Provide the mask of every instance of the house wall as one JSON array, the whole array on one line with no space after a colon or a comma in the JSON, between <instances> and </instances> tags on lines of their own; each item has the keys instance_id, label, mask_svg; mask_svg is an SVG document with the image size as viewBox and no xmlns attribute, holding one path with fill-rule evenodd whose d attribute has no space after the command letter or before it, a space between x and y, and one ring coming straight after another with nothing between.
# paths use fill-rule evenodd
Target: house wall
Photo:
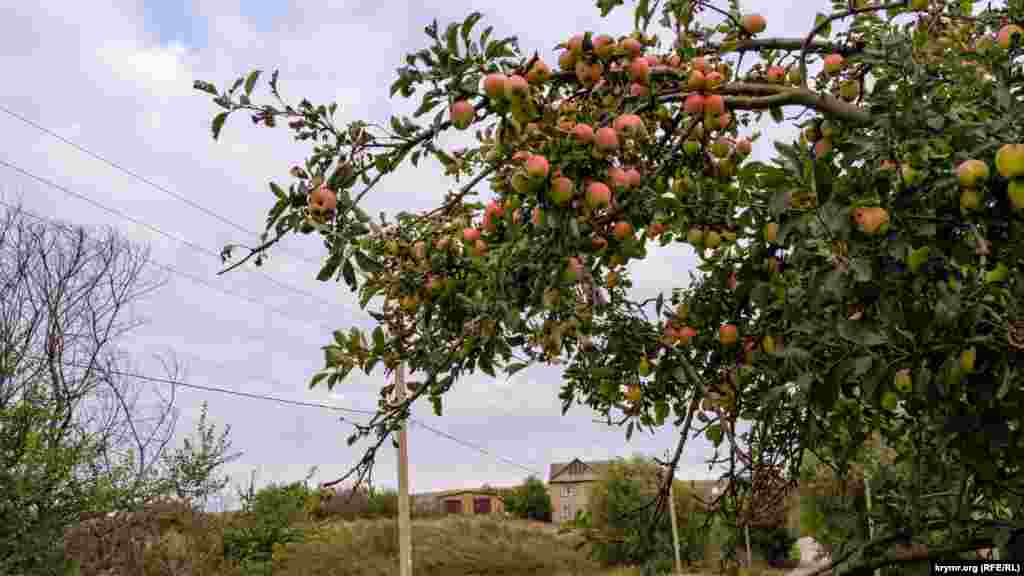
<instances>
[{"instance_id":1,"label":"house wall","mask_svg":"<svg viewBox=\"0 0 1024 576\"><path fill-rule=\"evenodd\" d=\"M584 511L589 509L589 496L595 485L595 482L557 482L548 484L548 492L552 505L552 521L558 523L574 520L577 511ZM563 489L571 486L572 495L564 495Z\"/></svg>"},{"instance_id":2,"label":"house wall","mask_svg":"<svg viewBox=\"0 0 1024 576\"><path fill-rule=\"evenodd\" d=\"M498 496L469 492L465 493L439 497L438 502L438 509L442 511L446 510L444 502L451 499L459 499L462 503L462 515L474 515L474 500L477 498L486 497L490 499L491 514L504 514L504 503Z\"/></svg>"}]
</instances>

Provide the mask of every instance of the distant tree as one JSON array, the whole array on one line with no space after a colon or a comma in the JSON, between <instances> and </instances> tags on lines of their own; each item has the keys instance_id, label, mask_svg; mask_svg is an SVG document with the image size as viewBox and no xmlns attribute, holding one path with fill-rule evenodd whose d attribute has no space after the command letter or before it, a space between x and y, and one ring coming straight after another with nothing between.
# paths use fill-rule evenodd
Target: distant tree
<instances>
[{"instance_id":1,"label":"distant tree","mask_svg":"<svg viewBox=\"0 0 1024 576\"><path fill-rule=\"evenodd\" d=\"M522 518L547 522L551 522L552 512L552 505L545 484L535 476L530 475L523 484L505 498L505 508L509 513Z\"/></svg>"}]
</instances>

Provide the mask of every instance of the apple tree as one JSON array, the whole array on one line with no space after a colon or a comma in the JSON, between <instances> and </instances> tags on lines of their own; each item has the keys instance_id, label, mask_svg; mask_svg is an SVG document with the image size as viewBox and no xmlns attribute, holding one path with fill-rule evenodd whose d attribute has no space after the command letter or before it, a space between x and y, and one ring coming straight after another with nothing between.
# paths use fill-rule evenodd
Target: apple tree
<instances>
[{"instance_id":1,"label":"apple tree","mask_svg":"<svg viewBox=\"0 0 1024 576\"><path fill-rule=\"evenodd\" d=\"M379 325L370 332L339 328L311 385L337 386L353 371L403 365L417 379L403 404L381 403L377 416L348 440L374 439L351 475L366 476L377 450L423 397L441 414L442 398L468 373L511 374L532 364L564 364L563 407L584 404L626 431L676 425L681 439L667 465L674 471L688 437L703 433L715 446L732 482L714 506L738 526L756 525L773 516L810 452L842 478L870 472L876 506L858 518L874 530L836 554L835 569L856 572L1007 544L1021 528L1024 391L1019 363L1023 348L1024 142L1021 99L1024 2L981 7L968 0L832 1L803 38L768 37L765 17L744 12L736 0L640 0L635 7L635 31L568 31L555 63L523 50L515 37L496 38L477 13L445 27L426 26L427 47L405 57L389 96L419 99L413 117L393 116L384 127L364 122L335 125L336 104L286 103L274 71L265 104L253 94L262 72L254 70L223 89L196 81L221 109L212 121L214 139L232 114L249 114L256 125L286 128L311 148L304 165L289 168L287 185L269 184L274 197L262 243L228 266L260 261L277 242L293 233L319 235L329 252L318 279L344 281ZM455 184L442 203L429 211L373 220L360 204L385 176L428 159L441 163ZM651 245L694 249L701 260L698 275L650 301L633 298L628 263L646 259ZM795 138L772 141L770 162L751 158L762 121L797 129ZM448 130L472 131L476 144L467 150L444 150L436 138ZM869 457L873 437L897 454L889 466ZM598 0L603 16L625 2ZM653 514L665 511L664 490Z\"/></svg>"}]
</instances>

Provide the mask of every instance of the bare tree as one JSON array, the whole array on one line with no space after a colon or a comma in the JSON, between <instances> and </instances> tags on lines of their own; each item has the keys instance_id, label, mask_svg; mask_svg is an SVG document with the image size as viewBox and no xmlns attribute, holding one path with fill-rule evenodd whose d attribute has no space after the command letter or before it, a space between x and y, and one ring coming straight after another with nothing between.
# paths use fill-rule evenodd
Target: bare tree
<instances>
[{"instance_id":1,"label":"bare tree","mask_svg":"<svg viewBox=\"0 0 1024 576\"><path fill-rule=\"evenodd\" d=\"M138 505L166 490L156 481L162 456L173 435L176 421L173 386L167 393L130 377L129 359L117 345L141 323L132 306L164 284L165 279L150 272L148 249L128 242L111 229L94 235L82 229L46 221L9 205L0 218L0 558L5 557L5 542L13 546L35 532L41 539L53 536L45 529L65 526L86 514ZM175 380L181 369L173 359L163 358L163 365L169 380ZM157 400L144 404L141 399L143 390L154 390Z\"/></svg>"}]
</instances>

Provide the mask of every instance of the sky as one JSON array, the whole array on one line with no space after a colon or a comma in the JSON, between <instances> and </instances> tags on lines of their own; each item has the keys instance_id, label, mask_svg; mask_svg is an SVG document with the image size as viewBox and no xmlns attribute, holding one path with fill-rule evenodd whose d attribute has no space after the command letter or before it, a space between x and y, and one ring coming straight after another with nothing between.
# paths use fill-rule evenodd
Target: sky
<instances>
[{"instance_id":1,"label":"sky","mask_svg":"<svg viewBox=\"0 0 1024 576\"><path fill-rule=\"evenodd\" d=\"M184 365L183 382L355 409L373 409L384 374L355 377L332 390L308 388L309 379L322 365L322 351L333 329L372 325L345 284L316 282L315 275L326 251L316 236L289 237L258 274L246 269L219 276L220 262L212 255L229 243L253 243L273 202L267 182L289 183L288 168L304 159L306 148L292 140L286 128L256 128L243 114L229 119L218 143L211 140L209 123L216 110L209 97L192 89L194 79L224 84L254 68L279 71L282 94L296 104L303 96L316 103L338 102L338 124L358 119L384 123L391 114L410 114L418 103L386 96L405 54L427 46L423 28L436 18L443 26L478 9L485 15L477 30L494 24L494 36L518 35L522 49L555 64L554 46L578 31L591 30L620 35L632 30L632 9L621 8L602 21L592 0L446 1L425 5L395 1L286 0L83 2L46 0L19 4L0 19L0 66L5 72L2 106L222 217L216 218L0 111L0 159L168 233L167 237L0 165L0 196L40 215L87 227L113 226L131 240L151 246L153 260L206 283L171 274L166 286L136 307L147 323L120 344L141 374L164 376L156 355L171 353ZM532 472L545 479L551 462L626 457L636 453L661 455L674 446L679 432L668 424L656 434L638 433L627 443L623 429L601 425L588 407L576 406L562 417L558 398L560 369L536 366L507 379L476 376L460 380L445 400L443 417L435 417L427 403L414 408L414 418L486 451L488 455L415 425L409 432L410 483L413 492L519 483ZM234 486L246 483L255 470L257 484L302 480L315 465L314 483L336 479L359 459L362 445L346 446L350 429L335 412L180 388L178 437L193 432L202 402L208 402L211 421L230 426L233 447L244 454L226 469ZM437 165L427 162L392 173L368 199L367 213L433 208L452 185ZM697 262L693 251L682 247L652 251L646 262L631 264L637 296L648 297L686 283ZM746 0L744 8L767 16L769 36L802 37L813 23L814 11L796 0ZM688 443L678 476L695 479L714 477L704 462L712 447L701 438ZM397 473L394 449L382 449L374 477L379 484L394 486ZM774 127L755 147L754 158L768 159L771 138L791 141L794 131ZM464 134L440 139L448 147L468 143ZM280 286L295 286L310 297Z\"/></svg>"}]
</instances>

